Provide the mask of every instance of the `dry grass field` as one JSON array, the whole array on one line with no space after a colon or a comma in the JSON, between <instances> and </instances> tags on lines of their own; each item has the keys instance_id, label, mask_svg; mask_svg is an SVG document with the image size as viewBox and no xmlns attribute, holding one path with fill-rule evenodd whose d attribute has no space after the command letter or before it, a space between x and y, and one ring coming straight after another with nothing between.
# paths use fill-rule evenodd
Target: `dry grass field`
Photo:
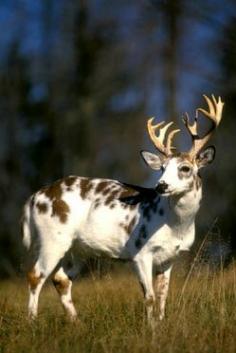
<instances>
[{"instance_id":1,"label":"dry grass field","mask_svg":"<svg viewBox=\"0 0 236 353\"><path fill-rule=\"evenodd\" d=\"M67 321L54 288L50 283L43 289L40 302L40 312L39 319L34 323L27 321L26 310L27 292L26 283L22 280L0 282L0 353L43 352L61 352L65 353L98 352L110 353L137 352L172 352L193 352L235 353L236 349L236 264L232 265L224 270L211 271L207 266L195 268L187 278L183 271L179 271L178 264L173 272L167 308L167 318L158 324L156 335L152 337L149 329L146 324L141 292L136 277L129 272L114 273L108 274L99 279L94 275L75 283L73 293L76 307L80 315L80 322L73 324Z\"/></svg>"}]
</instances>

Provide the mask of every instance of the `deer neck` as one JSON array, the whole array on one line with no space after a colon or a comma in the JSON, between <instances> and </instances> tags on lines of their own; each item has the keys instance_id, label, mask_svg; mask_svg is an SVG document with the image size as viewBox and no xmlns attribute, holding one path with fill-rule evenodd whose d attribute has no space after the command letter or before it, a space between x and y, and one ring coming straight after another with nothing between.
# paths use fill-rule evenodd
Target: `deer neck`
<instances>
[{"instance_id":1,"label":"deer neck","mask_svg":"<svg viewBox=\"0 0 236 353\"><path fill-rule=\"evenodd\" d=\"M181 232L187 231L189 228L194 226L195 217L199 209L202 196L202 189L200 186L197 190L195 186L194 188L187 192L176 196L172 196L168 198L168 202L170 210L170 218L169 218L171 225L175 228L181 228Z\"/></svg>"}]
</instances>

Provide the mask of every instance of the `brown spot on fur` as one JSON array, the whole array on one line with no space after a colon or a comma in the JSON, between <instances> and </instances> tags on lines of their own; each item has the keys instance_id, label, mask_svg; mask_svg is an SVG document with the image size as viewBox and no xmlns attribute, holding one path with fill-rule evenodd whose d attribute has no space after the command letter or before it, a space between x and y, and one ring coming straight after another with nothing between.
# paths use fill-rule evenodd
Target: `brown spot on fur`
<instances>
[{"instance_id":1,"label":"brown spot on fur","mask_svg":"<svg viewBox=\"0 0 236 353\"><path fill-rule=\"evenodd\" d=\"M119 197L121 198L119 199L123 199L136 195L137 193L137 191L130 189L126 189L122 190L122 191Z\"/></svg>"},{"instance_id":2,"label":"brown spot on fur","mask_svg":"<svg viewBox=\"0 0 236 353\"><path fill-rule=\"evenodd\" d=\"M155 289L157 294L159 298L165 293L166 286L168 285L168 281L163 273L161 273L157 275L155 283Z\"/></svg>"},{"instance_id":3,"label":"brown spot on fur","mask_svg":"<svg viewBox=\"0 0 236 353\"><path fill-rule=\"evenodd\" d=\"M62 180L59 180L57 181L51 185L42 189L41 191L51 200L58 199L60 199L62 195L62 190L61 186Z\"/></svg>"},{"instance_id":4,"label":"brown spot on fur","mask_svg":"<svg viewBox=\"0 0 236 353\"><path fill-rule=\"evenodd\" d=\"M74 176L70 176L64 179L64 181L66 186L70 187L74 184L77 179L78 178Z\"/></svg>"},{"instance_id":5,"label":"brown spot on fur","mask_svg":"<svg viewBox=\"0 0 236 353\"><path fill-rule=\"evenodd\" d=\"M153 305L155 300L154 299L151 295L150 297L145 299L145 305L148 306L152 306Z\"/></svg>"},{"instance_id":6,"label":"brown spot on fur","mask_svg":"<svg viewBox=\"0 0 236 353\"><path fill-rule=\"evenodd\" d=\"M103 181L101 182L96 186L95 193L99 193L101 192L109 185L107 181Z\"/></svg>"},{"instance_id":7,"label":"brown spot on fur","mask_svg":"<svg viewBox=\"0 0 236 353\"><path fill-rule=\"evenodd\" d=\"M124 209L126 209L130 206L128 204L124 203L120 203L120 206Z\"/></svg>"},{"instance_id":8,"label":"brown spot on fur","mask_svg":"<svg viewBox=\"0 0 236 353\"><path fill-rule=\"evenodd\" d=\"M114 201L117 197L119 193L119 190L115 190L111 192L111 193L107 198L105 202L105 205L108 205Z\"/></svg>"},{"instance_id":9,"label":"brown spot on fur","mask_svg":"<svg viewBox=\"0 0 236 353\"><path fill-rule=\"evenodd\" d=\"M124 229L126 230L126 224L120 223L119 222L119 226Z\"/></svg>"},{"instance_id":10,"label":"brown spot on fur","mask_svg":"<svg viewBox=\"0 0 236 353\"><path fill-rule=\"evenodd\" d=\"M64 224L67 220L67 215L69 211L69 207L66 202L61 199L62 195L62 189L61 185L63 181L64 180L59 180L49 186L41 189L39 193L44 193L52 202L52 216L58 216L60 221ZM72 182L71 178L75 179L75 177L68 177L67 179L68 181L66 182L70 183ZM65 182L66 178L64 181Z\"/></svg>"},{"instance_id":11,"label":"brown spot on fur","mask_svg":"<svg viewBox=\"0 0 236 353\"><path fill-rule=\"evenodd\" d=\"M193 158L188 154L190 153L182 152L176 152L178 153L174 153L173 156L174 157L179 159L179 162L185 161L186 160L192 164L193 162Z\"/></svg>"},{"instance_id":12,"label":"brown spot on fur","mask_svg":"<svg viewBox=\"0 0 236 353\"><path fill-rule=\"evenodd\" d=\"M28 271L27 277L30 288L30 289L34 291L37 287L40 281L43 276L41 273L38 275L37 276L36 271L34 267L29 273Z\"/></svg>"},{"instance_id":13,"label":"brown spot on fur","mask_svg":"<svg viewBox=\"0 0 236 353\"><path fill-rule=\"evenodd\" d=\"M190 190L191 189L194 187L194 181L191 181L188 186Z\"/></svg>"},{"instance_id":14,"label":"brown spot on fur","mask_svg":"<svg viewBox=\"0 0 236 353\"><path fill-rule=\"evenodd\" d=\"M95 202L94 205L94 209L98 208L101 204L100 202Z\"/></svg>"},{"instance_id":15,"label":"brown spot on fur","mask_svg":"<svg viewBox=\"0 0 236 353\"><path fill-rule=\"evenodd\" d=\"M81 190L81 194L80 194L82 199L85 199L88 193L92 188L93 185L90 179L86 178L82 179L81 178L80 186Z\"/></svg>"},{"instance_id":16,"label":"brown spot on fur","mask_svg":"<svg viewBox=\"0 0 236 353\"><path fill-rule=\"evenodd\" d=\"M107 188L103 190L102 194L105 196L111 192L111 188L107 187Z\"/></svg>"},{"instance_id":17,"label":"brown spot on fur","mask_svg":"<svg viewBox=\"0 0 236 353\"><path fill-rule=\"evenodd\" d=\"M101 204L101 199L100 198L96 198L94 202L94 209L98 208Z\"/></svg>"},{"instance_id":18,"label":"brown spot on fur","mask_svg":"<svg viewBox=\"0 0 236 353\"><path fill-rule=\"evenodd\" d=\"M56 199L56 200L53 201L52 208L52 215L54 215L58 216L61 222L61 223L65 223L67 220L68 213L70 209L69 208L69 207L65 201Z\"/></svg>"},{"instance_id":19,"label":"brown spot on fur","mask_svg":"<svg viewBox=\"0 0 236 353\"><path fill-rule=\"evenodd\" d=\"M38 203L37 201L36 206L38 210L38 212L43 214L47 212L48 210L48 204L44 202L43 203L39 202Z\"/></svg>"},{"instance_id":20,"label":"brown spot on fur","mask_svg":"<svg viewBox=\"0 0 236 353\"><path fill-rule=\"evenodd\" d=\"M124 223L125 224L121 223L120 225L126 232L126 233L130 235L132 233L134 226L136 222L136 217L134 217L128 224Z\"/></svg>"},{"instance_id":21,"label":"brown spot on fur","mask_svg":"<svg viewBox=\"0 0 236 353\"><path fill-rule=\"evenodd\" d=\"M55 275L52 280L54 285L56 289L60 295L64 295L67 294L70 283L70 280L66 278L62 278L58 275Z\"/></svg>"},{"instance_id":22,"label":"brown spot on fur","mask_svg":"<svg viewBox=\"0 0 236 353\"><path fill-rule=\"evenodd\" d=\"M136 222L136 217L134 217L130 222L128 225L127 230L128 234L132 234L130 233L132 232Z\"/></svg>"}]
</instances>

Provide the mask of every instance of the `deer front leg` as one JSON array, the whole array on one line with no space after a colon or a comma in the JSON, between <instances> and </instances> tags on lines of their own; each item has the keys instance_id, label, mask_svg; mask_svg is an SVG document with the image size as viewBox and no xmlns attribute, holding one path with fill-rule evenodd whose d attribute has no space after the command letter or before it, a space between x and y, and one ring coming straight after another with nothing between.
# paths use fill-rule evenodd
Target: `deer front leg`
<instances>
[{"instance_id":1,"label":"deer front leg","mask_svg":"<svg viewBox=\"0 0 236 353\"><path fill-rule=\"evenodd\" d=\"M156 296L159 301L159 320L161 320L164 318L165 314L165 309L166 301L168 293L169 283L171 271L172 268L171 267L164 271L164 272L157 275L156 274L155 283L155 290Z\"/></svg>"},{"instance_id":2,"label":"deer front leg","mask_svg":"<svg viewBox=\"0 0 236 353\"><path fill-rule=\"evenodd\" d=\"M155 299L155 295L153 287L153 277L152 273L153 269L153 265L152 256L145 255L147 256L143 257L139 257L139 258L135 263L139 278L140 283L142 287L144 293L146 312L147 320L153 330L155 326L155 320L153 311L154 309Z\"/></svg>"}]
</instances>

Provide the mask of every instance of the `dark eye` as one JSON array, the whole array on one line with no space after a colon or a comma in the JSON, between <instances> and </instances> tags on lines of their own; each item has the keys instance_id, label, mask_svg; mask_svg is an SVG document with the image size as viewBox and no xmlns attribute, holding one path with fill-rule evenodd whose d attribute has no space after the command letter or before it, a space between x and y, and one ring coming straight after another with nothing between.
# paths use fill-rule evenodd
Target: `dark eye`
<instances>
[{"instance_id":1,"label":"dark eye","mask_svg":"<svg viewBox=\"0 0 236 353\"><path fill-rule=\"evenodd\" d=\"M182 166L180 169L180 171L186 173L190 172L191 168L188 166Z\"/></svg>"}]
</instances>

